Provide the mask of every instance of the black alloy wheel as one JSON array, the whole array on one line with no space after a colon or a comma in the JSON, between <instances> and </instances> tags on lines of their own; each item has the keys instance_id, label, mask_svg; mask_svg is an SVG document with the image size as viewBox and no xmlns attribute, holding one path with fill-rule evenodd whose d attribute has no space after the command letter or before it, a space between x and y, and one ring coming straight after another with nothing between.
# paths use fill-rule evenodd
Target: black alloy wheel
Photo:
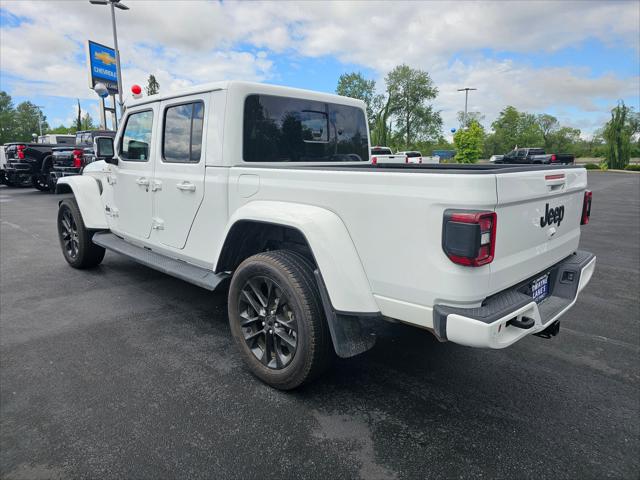
<instances>
[{"instance_id":1,"label":"black alloy wheel","mask_svg":"<svg viewBox=\"0 0 640 480\"><path fill-rule=\"evenodd\" d=\"M70 198L62 201L58 211L57 223L59 240L63 255L66 261L74 268L82 269L94 267L101 263L105 254L105 249L93 243L92 239L95 231L86 229L80 210L74 198Z\"/></svg>"},{"instance_id":2,"label":"black alloy wheel","mask_svg":"<svg viewBox=\"0 0 640 480\"><path fill-rule=\"evenodd\" d=\"M72 259L77 259L79 251L79 239L78 228L72 215L70 209L66 208L61 212L60 227L60 232L61 242L67 256Z\"/></svg>"},{"instance_id":3,"label":"black alloy wheel","mask_svg":"<svg viewBox=\"0 0 640 480\"><path fill-rule=\"evenodd\" d=\"M297 346L298 325L287 296L279 285L272 279L266 276L260 276L248 279L242 288L238 304L241 319L241 327L245 342L252 353L267 368L279 370L290 364L296 352Z\"/></svg>"}]
</instances>

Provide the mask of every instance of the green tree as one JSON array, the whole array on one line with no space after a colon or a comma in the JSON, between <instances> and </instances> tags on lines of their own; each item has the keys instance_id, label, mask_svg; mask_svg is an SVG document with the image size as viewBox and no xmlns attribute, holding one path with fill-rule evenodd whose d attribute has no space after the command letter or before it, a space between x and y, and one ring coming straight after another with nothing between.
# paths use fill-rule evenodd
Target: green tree
<instances>
[{"instance_id":1,"label":"green tree","mask_svg":"<svg viewBox=\"0 0 640 480\"><path fill-rule=\"evenodd\" d=\"M0 145L14 140L15 133L15 109L10 95L9 95L4 91L0 91Z\"/></svg>"},{"instance_id":2,"label":"green tree","mask_svg":"<svg viewBox=\"0 0 640 480\"><path fill-rule=\"evenodd\" d=\"M560 125L556 117L549 114L539 114L535 117L540 130L543 139L544 145L543 145L546 150L551 150L551 144L553 135L557 132L560 127Z\"/></svg>"},{"instance_id":3,"label":"green tree","mask_svg":"<svg viewBox=\"0 0 640 480\"><path fill-rule=\"evenodd\" d=\"M374 126L370 129L371 137L371 144L376 145L387 146L390 138L389 132L390 128L388 123L390 114L391 97L388 96L384 105L376 115Z\"/></svg>"},{"instance_id":4,"label":"green tree","mask_svg":"<svg viewBox=\"0 0 640 480\"><path fill-rule=\"evenodd\" d=\"M504 154L516 147L533 147L542 145L544 142L542 131L535 115L524 112L519 112L514 106L506 106L500 113L498 117L492 124L493 136L490 140L493 150L485 153L494 154Z\"/></svg>"},{"instance_id":5,"label":"green tree","mask_svg":"<svg viewBox=\"0 0 640 480\"><path fill-rule=\"evenodd\" d=\"M482 156L485 133L483 128L478 121L470 121L468 128L460 129L455 132L454 137L454 143L456 151L455 160L460 163L474 163Z\"/></svg>"},{"instance_id":6,"label":"green tree","mask_svg":"<svg viewBox=\"0 0 640 480\"><path fill-rule=\"evenodd\" d=\"M89 113L90 112L85 112L81 120L81 130L92 130L96 128L93 119Z\"/></svg>"},{"instance_id":7,"label":"green tree","mask_svg":"<svg viewBox=\"0 0 640 480\"><path fill-rule=\"evenodd\" d=\"M82 112L80 102L78 98L77 100L77 104L78 108L77 111L76 126L76 131L81 131L82 129Z\"/></svg>"},{"instance_id":8,"label":"green tree","mask_svg":"<svg viewBox=\"0 0 640 480\"><path fill-rule=\"evenodd\" d=\"M460 128L465 128L469 126L471 122L475 121L481 124L485 121L485 116L480 112L467 112L466 118L465 122L465 116L464 111L457 111L457 118Z\"/></svg>"},{"instance_id":9,"label":"green tree","mask_svg":"<svg viewBox=\"0 0 640 480\"><path fill-rule=\"evenodd\" d=\"M410 149L413 140L426 140L436 138L440 135L442 128L442 120L439 112L434 110L428 102L436 98L438 90L427 72L417 69L413 69L402 63L386 75L387 90L390 100L390 111L396 119L397 128L402 132L405 146Z\"/></svg>"},{"instance_id":10,"label":"green tree","mask_svg":"<svg viewBox=\"0 0 640 480\"><path fill-rule=\"evenodd\" d=\"M147 85L145 89L148 96L150 95L154 95L159 93L160 85L156 78L153 74L150 74L147 81Z\"/></svg>"},{"instance_id":11,"label":"green tree","mask_svg":"<svg viewBox=\"0 0 640 480\"><path fill-rule=\"evenodd\" d=\"M32 134L40 135L40 122L42 122L42 130L44 134L48 129L48 125L46 121L46 117L42 112L39 107L28 101L19 103L16 108L14 117L15 121L14 136L15 137L8 141L32 141Z\"/></svg>"},{"instance_id":12,"label":"green tree","mask_svg":"<svg viewBox=\"0 0 640 480\"><path fill-rule=\"evenodd\" d=\"M49 129L47 133L56 134L75 134L76 130L74 127L67 127L63 125L60 125L57 127Z\"/></svg>"},{"instance_id":13,"label":"green tree","mask_svg":"<svg viewBox=\"0 0 640 480\"><path fill-rule=\"evenodd\" d=\"M603 135L607 145L607 160L609 168L618 169L622 169L629 163L632 137L638 132L638 122L637 117L631 108L626 106L622 100L611 112L611 118L604 128Z\"/></svg>"},{"instance_id":14,"label":"green tree","mask_svg":"<svg viewBox=\"0 0 640 480\"><path fill-rule=\"evenodd\" d=\"M579 145L581 132L579 129L564 126L560 127L549 136L549 140L544 142L547 153L571 153L576 154L578 143Z\"/></svg>"},{"instance_id":15,"label":"green tree","mask_svg":"<svg viewBox=\"0 0 640 480\"><path fill-rule=\"evenodd\" d=\"M344 96L359 99L366 103L367 114L371 129L376 121L376 116L383 107L382 105L383 101L382 96L375 93L376 84L375 80L368 80L359 72L353 72L340 75L336 89L336 94Z\"/></svg>"}]
</instances>

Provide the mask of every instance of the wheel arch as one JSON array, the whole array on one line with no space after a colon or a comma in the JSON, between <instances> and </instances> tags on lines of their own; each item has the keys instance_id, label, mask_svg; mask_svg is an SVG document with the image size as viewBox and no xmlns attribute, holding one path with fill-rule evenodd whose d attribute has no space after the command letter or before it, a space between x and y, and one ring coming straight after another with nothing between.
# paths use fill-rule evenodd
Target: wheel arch
<instances>
[{"instance_id":1,"label":"wheel arch","mask_svg":"<svg viewBox=\"0 0 640 480\"><path fill-rule=\"evenodd\" d=\"M40 173L45 173L46 171L47 166L49 166L53 169L53 156L51 155L46 155L43 159L41 164Z\"/></svg>"},{"instance_id":2,"label":"wheel arch","mask_svg":"<svg viewBox=\"0 0 640 480\"><path fill-rule=\"evenodd\" d=\"M56 183L56 194L73 194L80 210L84 224L87 229L105 229L109 228L101 197L101 189L97 179L87 176L78 175L78 176L63 177Z\"/></svg>"},{"instance_id":3,"label":"wheel arch","mask_svg":"<svg viewBox=\"0 0 640 480\"><path fill-rule=\"evenodd\" d=\"M240 207L232 216L228 224L221 247L217 256L215 272L232 271L246 258L254 254L278 248L285 248L293 250L307 257L317 269L324 283L332 308L338 312L356 312L364 314L375 314L380 311L374 299L362 264L346 227L337 214L321 207L284 202L268 201L255 201Z\"/></svg>"}]
</instances>

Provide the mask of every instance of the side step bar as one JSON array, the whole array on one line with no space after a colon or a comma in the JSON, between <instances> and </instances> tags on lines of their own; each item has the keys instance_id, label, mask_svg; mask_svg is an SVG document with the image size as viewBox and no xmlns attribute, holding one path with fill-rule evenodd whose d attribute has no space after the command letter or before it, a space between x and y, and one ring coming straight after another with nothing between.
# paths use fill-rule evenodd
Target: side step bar
<instances>
[{"instance_id":1,"label":"side step bar","mask_svg":"<svg viewBox=\"0 0 640 480\"><path fill-rule=\"evenodd\" d=\"M98 232L93 235L93 242L98 245L106 249L123 255L133 260L146 266L196 285L206 289L212 291L224 280L229 276L227 273L217 274L211 270L199 267L179 260L173 259L153 251L132 244L109 232Z\"/></svg>"}]
</instances>

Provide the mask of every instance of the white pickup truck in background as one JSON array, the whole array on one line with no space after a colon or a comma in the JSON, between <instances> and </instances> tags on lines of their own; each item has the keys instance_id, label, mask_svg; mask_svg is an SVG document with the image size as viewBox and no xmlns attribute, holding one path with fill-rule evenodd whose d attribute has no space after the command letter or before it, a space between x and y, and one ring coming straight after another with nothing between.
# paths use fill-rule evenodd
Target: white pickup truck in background
<instances>
[{"instance_id":1,"label":"white pickup truck in background","mask_svg":"<svg viewBox=\"0 0 640 480\"><path fill-rule=\"evenodd\" d=\"M379 146L375 146L370 148L371 164L403 164L407 163L407 159L405 155L397 154L393 154L391 149L387 147Z\"/></svg>"},{"instance_id":2,"label":"white pickup truck in background","mask_svg":"<svg viewBox=\"0 0 640 480\"><path fill-rule=\"evenodd\" d=\"M89 268L101 263L107 249L212 291L229 281L228 304L230 328L245 362L256 376L276 388L291 389L311 380L326 368L335 354L348 358L374 346L373 328L378 320L398 321L432 332L438 339L474 347L503 348L532 333L547 338L558 333L559 319L573 304L594 273L595 255L579 250L581 225L588 223L591 200L585 169L579 167L445 164L372 165L364 103L358 100L304 90L242 82L219 82L129 102L115 139L98 136L95 141L96 162L87 165L82 175L60 178L56 192L66 194L58 211L58 232L63 255L72 268Z\"/></svg>"},{"instance_id":3,"label":"white pickup truck in background","mask_svg":"<svg viewBox=\"0 0 640 480\"><path fill-rule=\"evenodd\" d=\"M404 155L406 158L405 163L428 164L436 164L440 163L440 157L436 156L428 157L423 156L420 151L401 151L403 152L397 152L396 156L397 155Z\"/></svg>"}]
</instances>

